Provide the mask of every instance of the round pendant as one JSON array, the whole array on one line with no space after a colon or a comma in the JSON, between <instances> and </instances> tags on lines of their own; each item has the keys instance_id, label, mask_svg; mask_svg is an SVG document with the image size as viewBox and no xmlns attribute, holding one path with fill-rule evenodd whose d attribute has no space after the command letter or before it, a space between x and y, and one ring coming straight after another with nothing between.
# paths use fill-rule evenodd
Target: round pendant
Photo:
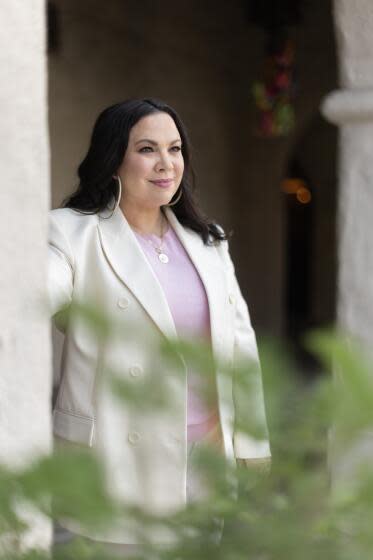
<instances>
[{"instance_id":1,"label":"round pendant","mask_svg":"<svg viewBox=\"0 0 373 560\"><path fill-rule=\"evenodd\" d=\"M163 253L159 253L158 258L159 256L159 260L163 263L168 263L169 259L167 255Z\"/></svg>"}]
</instances>

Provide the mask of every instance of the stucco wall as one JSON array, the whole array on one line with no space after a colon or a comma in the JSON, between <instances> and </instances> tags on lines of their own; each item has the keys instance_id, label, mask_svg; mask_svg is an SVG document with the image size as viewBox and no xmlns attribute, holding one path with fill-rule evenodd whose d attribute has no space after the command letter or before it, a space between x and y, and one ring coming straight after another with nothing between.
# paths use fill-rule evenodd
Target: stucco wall
<instances>
[{"instance_id":1,"label":"stucco wall","mask_svg":"<svg viewBox=\"0 0 373 560\"><path fill-rule=\"evenodd\" d=\"M41 300L45 293L47 212L49 205L49 196L46 79L44 1L40 0L25 2L18 0L3 0L0 5L0 18L2 30L0 37L0 145L0 164L2 179L0 194L0 232L2 253L0 307L0 462L18 467L22 466L38 454L46 452L50 449L50 371L49 322L41 310ZM34 515L31 528L24 544L36 544L42 547L48 544L50 535L47 523Z\"/></svg>"},{"instance_id":2,"label":"stucco wall","mask_svg":"<svg viewBox=\"0 0 373 560\"><path fill-rule=\"evenodd\" d=\"M373 223L372 219L373 203L372 178L373 174L373 41L371 30L373 25L373 12L370 0L335 0L335 17L340 64L340 89L329 95L323 106L324 113L331 121L340 126L339 184L340 188L338 219L338 245L339 267L338 296L338 319L340 326L358 337L370 346L372 342L373 306L372 278L373 272L373 253L371 249L371 240L373 236Z\"/></svg>"},{"instance_id":3,"label":"stucco wall","mask_svg":"<svg viewBox=\"0 0 373 560\"><path fill-rule=\"evenodd\" d=\"M338 290L337 315L339 327L359 340L372 355L373 296L372 279L373 269L373 254L371 248L371 241L373 237L373 193L372 188L373 166L372 152L373 147L373 13L371 0L334 0L334 11L340 71L340 89L329 94L323 103L323 113L332 122L339 126L339 164L338 168L339 186L338 213ZM333 488L344 493L359 480L362 464L370 469L373 455L372 429L365 429L352 440L346 438L345 429L337 424L332 433L329 452Z\"/></svg>"}]
</instances>

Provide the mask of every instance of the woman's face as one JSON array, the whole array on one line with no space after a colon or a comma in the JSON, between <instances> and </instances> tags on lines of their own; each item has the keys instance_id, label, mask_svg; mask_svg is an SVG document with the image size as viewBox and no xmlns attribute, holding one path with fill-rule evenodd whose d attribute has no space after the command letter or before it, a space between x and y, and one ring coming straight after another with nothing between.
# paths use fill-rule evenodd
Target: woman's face
<instances>
[{"instance_id":1,"label":"woman's face","mask_svg":"<svg viewBox=\"0 0 373 560\"><path fill-rule=\"evenodd\" d=\"M117 172L121 179L123 189L121 202L134 208L143 209L157 208L171 201L181 182L184 169L184 162L181 150L181 137L172 117L166 113L160 112L142 118L133 126L130 132L128 146L123 161ZM167 181L168 182L156 184L156 181Z\"/></svg>"}]
</instances>

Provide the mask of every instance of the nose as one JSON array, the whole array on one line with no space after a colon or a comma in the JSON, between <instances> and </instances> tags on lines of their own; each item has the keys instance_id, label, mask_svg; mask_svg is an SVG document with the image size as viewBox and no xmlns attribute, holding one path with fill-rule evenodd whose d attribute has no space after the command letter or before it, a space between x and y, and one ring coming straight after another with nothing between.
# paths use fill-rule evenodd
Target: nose
<instances>
[{"instance_id":1,"label":"nose","mask_svg":"<svg viewBox=\"0 0 373 560\"><path fill-rule=\"evenodd\" d=\"M173 168L173 164L172 161L171 156L167 151L159 153L159 157L156 165L157 171L165 170L169 170Z\"/></svg>"}]
</instances>

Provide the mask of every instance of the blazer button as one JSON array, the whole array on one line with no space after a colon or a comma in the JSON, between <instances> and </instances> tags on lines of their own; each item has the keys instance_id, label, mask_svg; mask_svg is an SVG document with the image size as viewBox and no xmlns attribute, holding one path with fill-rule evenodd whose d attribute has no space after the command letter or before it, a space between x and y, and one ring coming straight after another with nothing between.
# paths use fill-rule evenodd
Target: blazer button
<instances>
[{"instance_id":1,"label":"blazer button","mask_svg":"<svg viewBox=\"0 0 373 560\"><path fill-rule=\"evenodd\" d=\"M235 301L235 296L232 294L230 294L229 297L229 302L232 304L234 304L236 300Z\"/></svg>"},{"instance_id":2,"label":"blazer button","mask_svg":"<svg viewBox=\"0 0 373 560\"><path fill-rule=\"evenodd\" d=\"M135 431L128 433L128 441L132 444L137 444L141 437L139 433Z\"/></svg>"},{"instance_id":3,"label":"blazer button","mask_svg":"<svg viewBox=\"0 0 373 560\"><path fill-rule=\"evenodd\" d=\"M122 297L118 299L117 304L121 309L124 309L128 307L129 305L129 301L126 297Z\"/></svg>"},{"instance_id":4,"label":"blazer button","mask_svg":"<svg viewBox=\"0 0 373 560\"><path fill-rule=\"evenodd\" d=\"M139 365L134 365L129 368L129 372L132 377L137 377L143 373L143 370L141 366Z\"/></svg>"}]
</instances>

